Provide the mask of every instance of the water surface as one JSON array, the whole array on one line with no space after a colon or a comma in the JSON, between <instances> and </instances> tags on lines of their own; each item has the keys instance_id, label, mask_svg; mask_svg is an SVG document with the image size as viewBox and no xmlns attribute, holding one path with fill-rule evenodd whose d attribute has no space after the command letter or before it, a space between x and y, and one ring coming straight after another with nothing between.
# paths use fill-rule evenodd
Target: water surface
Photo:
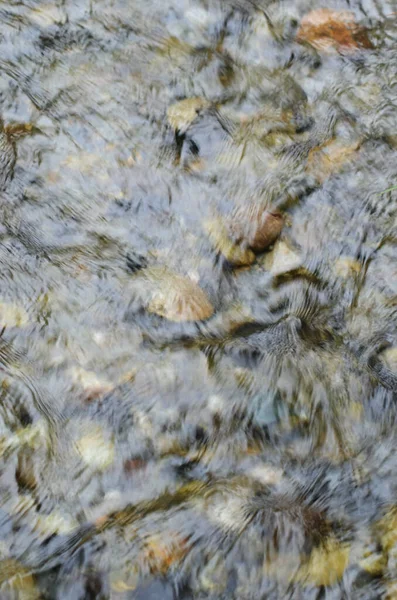
<instances>
[{"instance_id":1,"label":"water surface","mask_svg":"<svg viewBox=\"0 0 397 600\"><path fill-rule=\"evenodd\" d=\"M259 599L395 599L397 595L397 408L397 189L397 6L393 0L328 1L334 25L310 36L302 32L309 14L322 7L308 0L277 2L238 0L58 0L52 3L13 0L0 3L0 208L0 379L0 596L6 600ZM214 242L214 235L237 209L253 204L283 213L284 227L276 242L256 253L229 240Z\"/></svg>"}]
</instances>

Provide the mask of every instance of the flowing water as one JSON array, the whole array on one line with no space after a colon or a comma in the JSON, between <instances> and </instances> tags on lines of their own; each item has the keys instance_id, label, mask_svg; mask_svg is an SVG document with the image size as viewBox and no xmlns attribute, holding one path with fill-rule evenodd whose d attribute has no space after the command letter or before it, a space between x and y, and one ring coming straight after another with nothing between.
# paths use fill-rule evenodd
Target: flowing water
<instances>
[{"instance_id":1,"label":"flowing water","mask_svg":"<svg viewBox=\"0 0 397 600\"><path fill-rule=\"evenodd\" d=\"M0 3L0 383L0 600L162 600L397 599L397 11L396 0L330 0L326 6L308 0L82 0L11 0ZM267 216L265 238L256 237L257 215Z\"/></svg>"}]
</instances>

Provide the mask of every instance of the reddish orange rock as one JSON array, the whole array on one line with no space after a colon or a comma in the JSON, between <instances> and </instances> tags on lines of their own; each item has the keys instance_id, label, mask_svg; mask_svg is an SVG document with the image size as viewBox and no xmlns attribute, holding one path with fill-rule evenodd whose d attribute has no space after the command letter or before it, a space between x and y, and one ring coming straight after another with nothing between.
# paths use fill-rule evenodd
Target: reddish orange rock
<instances>
[{"instance_id":1,"label":"reddish orange rock","mask_svg":"<svg viewBox=\"0 0 397 600\"><path fill-rule=\"evenodd\" d=\"M353 51L358 48L372 48L372 45L364 28L356 23L353 12L348 11L335 11L325 8L320 8L310 12L302 19L300 28L297 34L297 41L302 42L307 42L317 49L325 51L336 49L336 50Z\"/></svg>"}]
</instances>

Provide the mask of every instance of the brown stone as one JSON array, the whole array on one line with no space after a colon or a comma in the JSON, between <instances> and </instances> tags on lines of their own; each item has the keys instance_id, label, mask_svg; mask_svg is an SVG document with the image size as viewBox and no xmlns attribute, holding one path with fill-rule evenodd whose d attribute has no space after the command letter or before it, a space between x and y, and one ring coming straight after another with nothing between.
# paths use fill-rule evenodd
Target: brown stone
<instances>
[{"instance_id":1,"label":"brown stone","mask_svg":"<svg viewBox=\"0 0 397 600\"><path fill-rule=\"evenodd\" d=\"M302 42L306 42L319 50L328 51L332 49L350 51L360 48L372 48L372 44L368 38L366 30L355 22L354 14L349 11L335 11L325 8L321 8L312 11L303 17L300 28L297 34L297 41Z\"/></svg>"},{"instance_id":2,"label":"brown stone","mask_svg":"<svg viewBox=\"0 0 397 600\"><path fill-rule=\"evenodd\" d=\"M231 217L228 225L228 229L235 242L244 244L255 252L260 252L264 250L276 240L282 231L284 224L284 218L280 211L276 209L264 209L260 204L250 204L236 208Z\"/></svg>"},{"instance_id":3,"label":"brown stone","mask_svg":"<svg viewBox=\"0 0 397 600\"><path fill-rule=\"evenodd\" d=\"M132 474L135 472L143 470L146 466L146 461L140 458L131 458L133 459L129 459L124 462L124 471L128 474Z\"/></svg>"}]
</instances>

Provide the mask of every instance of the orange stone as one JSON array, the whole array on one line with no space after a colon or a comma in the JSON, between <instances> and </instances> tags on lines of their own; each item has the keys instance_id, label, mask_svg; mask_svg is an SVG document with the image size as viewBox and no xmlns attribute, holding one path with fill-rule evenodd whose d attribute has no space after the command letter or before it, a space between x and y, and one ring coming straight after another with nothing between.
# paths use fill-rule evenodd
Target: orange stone
<instances>
[{"instance_id":1,"label":"orange stone","mask_svg":"<svg viewBox=\"0 0 397 600\"><path fill-rule=\"evenodd\" d=\"M311 11L302 19L300 28L297 34L297 41L302 42L307 42L317 49L326 51L334 49L349 51L354 50L360 47L367 48L372 48L372 44L368 38L366 30L355 22L354 14L349 11L334 11L326 8L322 8Z\"/></svg>"}]
</instances>

